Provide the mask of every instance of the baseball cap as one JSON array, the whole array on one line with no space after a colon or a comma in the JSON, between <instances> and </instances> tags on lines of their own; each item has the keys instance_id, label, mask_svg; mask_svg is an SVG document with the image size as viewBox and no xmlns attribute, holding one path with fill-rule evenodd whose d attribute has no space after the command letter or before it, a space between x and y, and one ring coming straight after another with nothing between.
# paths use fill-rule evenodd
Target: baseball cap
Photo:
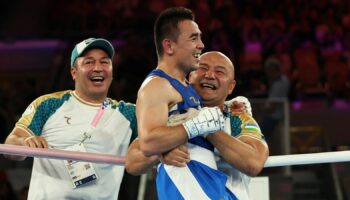
<instances>
[{"instance_id":1,"label":"baseball cap","mask_svg":"<svg viewBox=\"0 0 350 200\"><path fill-rule=\"evenodd\" d=\"M105 39L101 38L88 38L77 44L73 50L71 56L71 63L70 61L71 67L72 67L75 61L85 50L90 49L99 48L104 50L112 60L113 56L114 56L114 50L113 46L110 42Z\"/></svg>"}]
</instances>

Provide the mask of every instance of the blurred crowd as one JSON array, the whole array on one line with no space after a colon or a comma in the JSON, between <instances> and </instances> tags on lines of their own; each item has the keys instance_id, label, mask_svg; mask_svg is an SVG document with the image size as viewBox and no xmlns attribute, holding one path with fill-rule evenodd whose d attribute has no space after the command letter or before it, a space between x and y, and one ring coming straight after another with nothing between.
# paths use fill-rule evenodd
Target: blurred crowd
<instances>
[{"instance_id":1,"label":"blurred crowd","mask_svg":"<svg viewBox=\"0 0 350 200\"><path fill-rule=\"evenodd\" d=\"M116 77L110 93L115 98L135 102L136 93L143 79L156 64L156 58L153 40L153 25L156 15L165 8L172 6L184 6L192 9L196 15L196 19L203 34L203 40L206 46L205 51L214 50L221 51L232 59L236 67L236 78L238 82L234 95L244 95L248 97L266 97L268 92L267 76L264 69L266 61L271 58L279 60L282 73L288 78L290 84L289 101L302 100L308 98L324 98L330 102L336 98L350 99L350 0L282 0L278 1L272 0L146 0L70 0L52 1L43 5L44 0L36 1L19 1L23 6L13 3L0 3L8 9L4 13L4 18L0 20L0 25L3 29L0 33L0 41L17 40L29 38L38 40L45 39L60 39L72 43L83 38L94 36L107 38L111 40L119 40L116 47L117 55L115 60L116 70ZM38 82L33 77L26 79L22 77L17 80L12 78L7 82L1 83L0 92L0 113L2 133L7 133L27 105L40 93ZM35 30L35 25L40 26L34 34L32 29L20 28L6 32L9 21L17 21L12 18L20 17L22 12L16 12L16 6L29 10L33 8L42 10L34 20L40 18L40 23L32 23ZM67 66L70 52L66 52L63 62L58 63L68 77L69 75ZM27 17L24 27L31 26L31 17ZM51 88L56 90L70 88L68 83L66 88ZM14 84L19 85L13 90ZM42 2L42 9L38 4Z\"/></svg>"},{"instance_id":2,"label":"blurred crowd","mask_svg":"<svg viewBox=\"0 0 350 200\"><path fill-rule=\"evenodd\" d=\"M203 39L206 45L206 50L216 50L221 51L227 55L234 61L237 68L239 83L238 92L253 97L258 97L266 95L267 88L264 71L264 63L269 57L274 57L280 60L282 71L290 80L292 88L290 95L291 100L303 98L307 96L349 97L350 35L350 2L346 0L312 0L308 1L296 0L283 0L279 1L269 0L174 0L170 1L154 0L124 0L120 1L110 0L92 1L80 0L52 2L48 10L47 31L44 35L48 37L55 36L65 36L69 38L94 35L112 38L120 38L125 40L124 51L120 58L124 61L121 68L128 66L127 72L135 66L142 78L147 71L154 66L155 52L147 49L154 49L152 41L153 27L155 16L164 9L171 6L182 6L190 8L195 12L198 24L203 33ZM139 60L135 61L136 56Z\"/></svg>"}]
</instances>

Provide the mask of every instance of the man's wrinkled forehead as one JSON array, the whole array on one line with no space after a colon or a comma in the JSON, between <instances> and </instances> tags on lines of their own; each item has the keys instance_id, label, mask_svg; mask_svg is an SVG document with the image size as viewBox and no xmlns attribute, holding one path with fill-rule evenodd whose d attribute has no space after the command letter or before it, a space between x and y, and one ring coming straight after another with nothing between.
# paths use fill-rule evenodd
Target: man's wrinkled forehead
<instances>
[{"instance_id":1,"label":"man's wrinkled forehead","mask_svg":"<svg viewBox=\"0 0 350 200\"><path fill-rule=\"evenodd\" d=\"M230 71L234 76L234 68L233 64L229 58L223 54L219 52L209 52L202 54L200 57L200 65L210 65L216 67L221 67L225 68Z\"/></svg>"}]
</instances>

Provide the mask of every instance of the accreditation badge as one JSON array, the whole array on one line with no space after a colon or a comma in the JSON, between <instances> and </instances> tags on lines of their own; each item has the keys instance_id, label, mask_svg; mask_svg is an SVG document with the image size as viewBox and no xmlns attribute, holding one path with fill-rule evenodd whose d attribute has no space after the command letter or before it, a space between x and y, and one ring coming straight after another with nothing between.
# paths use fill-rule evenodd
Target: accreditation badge
<instances>
[{"instance_id":1,"label":"accreditation badge","mask_svg":"<svg viewBox=\"0 0 350 200\"><path fill-rule=\"evenodd\" d=\"M67 169L71 179L73 186L73 188L76 188L96 180L98 177L93 167L92 163L72 160L64 160L64 163ZM86 150L82 142L78 144L74 145L66 150L76 151L81 152L86 152Z\"/></svg>"}]
</instances>

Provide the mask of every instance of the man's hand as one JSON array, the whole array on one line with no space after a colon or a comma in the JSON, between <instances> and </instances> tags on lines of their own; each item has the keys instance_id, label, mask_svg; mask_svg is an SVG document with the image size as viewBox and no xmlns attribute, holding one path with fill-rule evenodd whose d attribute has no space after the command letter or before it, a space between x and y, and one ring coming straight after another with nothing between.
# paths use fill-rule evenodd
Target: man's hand
<instances>
[{"instance_id":1,"label":"man's hand","mask_svg":"<svg viewBox=\"0 0 350 200\"><path fill-rule=\"evenodd\" d=\"M233 115L237 115L245 113L247 113L252 116L252 110L251 105L249 101L246 97L242 96L238 96L229 101L225 101L224 106L225 104L225 110L229 112Z\"/></svg>"},{"instance_id":2,"label":"man's hand","mask_svg":"<svg viewBox=\"0 0 350 200\"><path fill-rule=\"evenodd\" d=\"M184 127L188 135L189 139L193 138L197 136L205 136L208 134L214 133L221 130L224 130L225 124L225 120L223 115L221 111L218 107L203 107L199 112L197 116L193 118L188 120L182 124Z\"/></svg>"},{"instance_id":3,"label":"man's hand","mask_svg":"<svg viewBox=\"0 0 350 200\"><path fill-rule=\"evenodd\" d=\"M48 144L46 140L43 137L39 136L31 136L24 138L24 140L22 141L22 145L25 146L33 148L48 148Z\"/></svg>"},{"instance_id":4,"label":"man's hand","mask_svg":"<svg viewBox=\"0 0 350 200\"><path fill-rule=\"evenodd\" d=\"M161 162L168 165L172 165L178 167L185 167L186 165L190 160L190 158L188 150L186 146L184 145L182 145L168 152L163 154L160 159Z\"/></svg>"}]
</instances>

